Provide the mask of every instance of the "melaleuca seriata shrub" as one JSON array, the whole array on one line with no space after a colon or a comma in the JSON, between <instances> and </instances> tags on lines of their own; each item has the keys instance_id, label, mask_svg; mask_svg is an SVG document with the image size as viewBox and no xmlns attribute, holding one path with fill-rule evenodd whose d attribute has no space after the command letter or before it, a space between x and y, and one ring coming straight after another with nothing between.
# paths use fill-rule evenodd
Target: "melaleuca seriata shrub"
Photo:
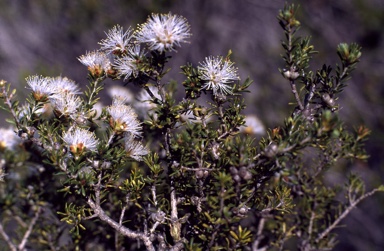
<instances>
[{"instance_id":1,"label":"melaleuca seriata shrub","mask_svg":"<svg viewBox=\"0 0 384 251\"><path fill-rule=\"evenodd\" d=\"M225 56L210 55L195 64L189 63L180 67L185 80L180 84L163 80L169 71L167 64L171 59L170 55L190 39L191 33L187 20L180 16L171 14L153 14L135 30L117 25L107 32L99 50L87 52L77 59L87 68L89 83L84 91L73 81L65 77L30 76L25 80L30 93L25 103L20 104L9 84L1 80L2 107L11 112L14 127L0 130L1 184L0 196L1 211L0 234L3 246L10 250L260 250L328 250L335 245L334 229L360 201L382 189L381 187L365 193L363 181L351 173L344 186L328 185L323 175L343 159L367 159L362 145L369 133L368 129L360 127L354 132L347 131L338 116L339 107L337 101L361 55L359 45L342 43L336 48L341 62L335 69L325 65L317 71L309 70L309 62L315 52L309 38L296 36L300 23L295 17L296 8L288 4L277 16L285 36L283 43L285 67L281 72L293 94L294 109L282 125L269 129L265 137L256 140L254 135L264 129L256 118L246 118L242 113L245 107L242 95L251 84L251 80L241 81L235 64L231 59L231 51ZM110 105L103 107L99 101L103 88L114 95ZM118 81L125 88L113 92L103 81L108 78ZM134 96L127 91L133 84L142 90ZM176 88L184 88L185 97L176 97Z\"/></svg>"}]
</instances>

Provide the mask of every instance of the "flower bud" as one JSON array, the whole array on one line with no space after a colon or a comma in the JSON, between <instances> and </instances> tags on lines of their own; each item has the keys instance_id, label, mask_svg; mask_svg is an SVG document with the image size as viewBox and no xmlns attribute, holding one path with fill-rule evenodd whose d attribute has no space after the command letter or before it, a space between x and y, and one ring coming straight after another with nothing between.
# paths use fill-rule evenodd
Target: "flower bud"
<instances>
[{"instance_id":1,"label":"flower bud","mask_svg":"<svg viewBox=\"0 0 384 251\"><path fill-rule=\"evenodd\" d=\"M283 72L283 76L287 79L291 81L295 80L299 77L299 73L295 71L287 70L286 70Z\"/></svg>"},{"instance_id":2,"label":"flower bud","mask_svg":"<svg viewBox=\"0 0 384 251\"><path fill-rule=\"evenodd\" d=\"M272 143L266 147L264 151L265 156L267 156L269 158L273 158L278 152L278 145L277 147L276 143Z\"/></svg>"},{"instance_id":3,"label":"flower bud","mask_svg":"<svg viewBox=\"0 0 384 251\"><path fill-rule=\"evenodd\" d=\"M203 170L199 170L195 172L195 175L197 179L199 179L203 178L204 174L204 171Z\"/></svg>"},{"instance_id":4,"label":"flower bud","mask_svg":"<svg viewBox=\"0 0 384 251\"><path fill-rule=\"evenodd\" d=\"M327 106L331 108L335 106L335 100L333 98L332 99L328 93L326 93L322 95L322 99L324 103L326 103Z\"/></svg>"},{"instance_id":5,"label":"flower bud","mask_svg":"<svg viewBox=\"0 0 384 251\"><path fill-rule=\"evenodd\" d=\"M338 45L337 52L339 56L343 63L343 64L350 65L355 63L359 61L359 59L361 56L361 47L355 43L351 43L350 45L346 43L342 43Z\"/></svg>"}]
</instances>

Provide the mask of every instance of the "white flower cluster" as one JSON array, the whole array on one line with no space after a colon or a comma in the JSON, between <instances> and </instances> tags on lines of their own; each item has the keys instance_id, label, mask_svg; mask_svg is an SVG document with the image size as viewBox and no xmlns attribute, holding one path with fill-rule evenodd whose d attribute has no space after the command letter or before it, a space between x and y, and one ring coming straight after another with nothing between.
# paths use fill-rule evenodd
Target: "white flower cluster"
<instances>
[{"instance_id":1,"label":"white flower cluster","mask_svg":"<svg viewBox=\"0 0 384 251\"><path fill-rule=\"evenodd\" d=\"M98 143L99 143L94 133L82 128L77 127L73 129L71 129L63 134L63 140L67 145L71 153L75 155L81 155L84 151L88 150L89 151L95 151L97 148Z\"/></svg>"},{"instance_id":2,"label":"white flower cluster","mask_svg":"<svg viewBox=\"0 0 384 251\"><path fill-rule=\"evenodd\" d=\"M187 42L187 39L191 36L189 24L184 17L170 14L152 14L152 16L148 18L147 22L141 25L138 32L135 35L135 37L139 43L146 43L150 50L156 50L160 52L175 50L175 47L180 45L181 42Z\"/></svg>"},{"instance_id":3,"label":"white flower cluster","mask_svg":"<svg viewBox=\"0 0 384 251\"><path fill-rule=\"evenodd\" d=\"M106 33L107 37L99 42L101 46L100 50L86 53L78 58L83 65L87 66L90 73L93 77L102 77L108 75L121 78L125 80L139 75L139 66L145 61L146 49L160 53L171 51L175 51L175 47L180 47L182 43L186 43L188 38L191 36L189 24L183 16L169 14L152 14L145 23L141 24L135 32L130 26L126 32L120 25L116 25Z\"/></svg>"},{"instance_id":4,"label":"white flower cluster","mask_svg":"<svg viewBox=\"0 0 384 251\"><path fill-rule=\"evenodd\" d=\"M37 112L41 114L50 113L52 110L59 116L75 117L79 111L81 106L81 100L77 94L81 94L80 88L74 81L67 78L59 76L54 78L50 77L46 77L35 75L26 78L26 82L32 91L32 94L36 101L47 102L42 109ZM51 116L48 114L44 114L48 117Z\"/></svg>"},{"instance_id":5,"label":"white flower cluster","mask_svg":"<svg viewBox=\"0 0 384 251\"><path fill-rule=\"evenodd\" d=\"M125 104L129 101L126 97L119 96L115 96L112 101L112 105L107 108L107 110L110 116L110 125L114 132L118 134L120 133L124 133L124 143L125 151L127 155L134 159L138 161L142 160L142 156L147 155L149 151L138 139L141 135L142 128L141 124L137 118L137 115L131 106Z\"/></svg>"},{"instance_id":6,"label":"white flower cluster","mask_svg":"<svg viewBox=\"0 0 384 251\"><path fill-rule=\"evenodd\" d=\"M112 128L116 133L127 132L131 133L132 135L139 136L141 135L141 127L140 123L137 118L137 115L132 107L124 104L124 99L117 97L113 98L113 104L107 108L107 110L111 117L110 120L110 124Z\"/></svg>"},{"instance_id":7,"label":"white flower cluster","mask_svg":"<svg viewBox=\"0 0 384 251\"><path fill-rule=\"evenodd\" d=\"M0 152L2 152L6 150L16 150L19 145L21 144L21 140L16 134L14 129L13 128L9 128L5 129L6 128L0 128Z\"/></svg>"},{"instance_id":8,"label":"white flower cluster","mask_svg":"<svg viewBox=\"0 0 384 251\"><path fill-rule=\"evenodd\" d=\"M221 57L215 57L211 56L206 58L204 62L202 62L198 68L201 80L205 82L201 89L212 90L215 96L220 94L223 95L232 94L232 87L228 85L239 79L237 68L234 67L234 63L230 61Z\"/></svg>"}]
</instances>

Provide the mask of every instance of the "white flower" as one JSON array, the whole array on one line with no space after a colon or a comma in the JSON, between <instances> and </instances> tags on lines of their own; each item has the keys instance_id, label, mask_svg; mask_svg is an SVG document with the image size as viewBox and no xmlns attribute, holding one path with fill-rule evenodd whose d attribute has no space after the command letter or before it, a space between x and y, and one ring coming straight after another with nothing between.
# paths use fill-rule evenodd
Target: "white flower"
<instances>
[{"instance_id":1,"label":"white flower","mask_svg":"<svg viewBox=\"0 0 384 251\"><path fill-rule=\"evenodd\" d=\"M116 95L113 97L112 104L113 106L124 105L128 103L132 99L125 96Z\"/></svg>"},{"instance_id":2,"label":"white flower","mask_svg":"<svg viewBox=\"0 0 384 251\"><path fill-rule=\"evenodd\" d=\"M118 25L116 25L110 30L106 33L107 37L107 38L102 40L98 43L102 46L101 49L103 50L107 53L110 54L110 53L114 54L121 55L125 54L127 51L126 46L127 48L129 44L132 36L132 29L130 28L125 32L124 32L122 27Z\"/></svg>"},{"instance_id":3,"label":"white flower","mask_svg":"<svg viewBox=\"0 0 384 251\"><path fill-rule=\"evenodd\" d=\"M119 96L125 99L125 103L130 103L134 100L134 96L132 92L127 88L119 85L114 85L107 89L107 91L108 95L113 98L117 96Z\"/></svg>"},{"instance_id":4,"label":"white flower","mask_svg":"<svg viewBox=\"0 0 384 251\"><path fill-rule=\"evenodd\" d=\"M239 80L239 77L237 73L237 69L233 65L235 64L229 60L225 60L221 57L213 57L212 56L205 58L205 61L198 66L199 73L202 80L207 82L202 86L202 89L212 90L214 95L223 94L232 94L232 87L228 85L234 81Z\"/></svg>"},{"instance_id":5,"label":"white flower","mask_svg":"<svg viewBox=\"0 0 384 251\"><path fill-rule=\"evenodd\" d=\"M96 118L99 118L102 113L102 112L104 108L104 104L103 106L102 102L97 102L97 103L93 105L92 109L89 114L89 116L92 116Z\"/></svg>"},{"instance_id":6,"label":"white flower","mask_svg":"<svg viewBox=\"0 0 384 251\"><path fill-rule=\"evenodd\" d=\"M187 42L187 39L191 36L189 24L184 17L176 15L168 14L153 14L149 17L145 23L141 25L138 31L135 35L136 39L139 43L146 43L150 50L156 50L160 52L170 51L175 50L174 47L179 46L181 42Z\"/></svg>"},{"instance_id":7,"label":"white flower","mask_svg":"<svg viewBox=\"0 0 384 251\"><path fill-rule=\"evenodd\" d=\"M135 139L135 136L129 133L127 133L124 138L125 144L125 150L129 156L137 161L141 161L143 156L147 155L149 152L147 148L139 141Z\"/></svg>"},{"instance_id":8,"label":"white flower","mask_svg":"<svg viewBox=\"0 0 384 251\"><path fill-rule=\"evenodd\" d=\"M76 114L80 108L82 101L79 96L73 95L75 94L65 93L59 93L57 94L52 96L50 100L54 109L54 110L59 117L62 116L72 116Z\"/></svg>"},{"instance_id":9,"label":"white flower","mask_svg":"<svg viewBox=\"0 0 384 251\"><path fill-rule=\"evenodd\" d=\"M146 117L148 113L152 113L153 114L152 110L156 108L156 104L150 100L152 100L152 98L145 89L143 89L138 93L137 98L138 102L135 102L133 105L135 109L140 115L142 117ZM161 97L159 93L158 94L158 89L152 86L148 86L150 90L157 99L161 100Z\"/></svg>"},{"instance_id":10,"label":"white flower","mask_svg":"<svg viewBox=\"0 0 384 251\"><path fill-rule=\"evenodd\" d=\"M6 129L4 128L0 128L0 152L3 152L5 149L10 150L14 150L21 144L21 140L16 134L14 129L10 128Z\"/></svg>"},{"instance_id":11,"label":"white flower","mask_svg":"<svg viewBox=\"0 0 384 251\"><path fill-rule=\"evenodd\" d=\"M91 51L93 52L88 52L84 55L80 56L78 59L82 64L88 67L88 69L92 76L97 77L99 77L104 76L107 71L111 68L111 64L110 61L107 56L104 52L96 51Z\"/></svg>"},{"instance_id":12,"label":"white flower","mask_svg":"<svg viewBox=\"0 0 384 251\"><path fill-rule=\"evenodd\" d=\"M131 107L127 105L125 105L118 101L114 101L115 103L107 108L107 110L111 117L109 122L111 126L114 131L119 133L122 132L128 132L134 135L138 136L141 134L141 130L142 128L137 118L137 115Z\"/></svg>"},{"instance_id":13,"label":"white flower","mask_svg":"<svg viewBox=\"0 0 384 251\"><path fill-rule=\"evenodd\" d=\"M89 150L90 151L96 151L97 146L99 142L96 138L95 134L94 133L84 129L80 128L75 128L63 134L63 139L72 154L76 155L80 155L85 151Z\"/></svg>"},{"instance_id":14,"label":"white flower","mask_svg":"<svg viewBox=\"0 0 384 251\"><path fill-rule=\"evenodd\" d=\"M254 134L261 135L265 133L265 128L264 126L258 117L254 115L249 115L245 117L245 124L244 126L240 128L240 131L245 133L253 135Z\"/></svg>"},{"instance_id":15,"label":"white flower","mask_svg":"<svg viewBox=\"0 0 384 251\"><path fill-rule=\"evenodd\" d=\"M35 76L30 76L26 78L27 83L32 90L33 96L37 101L46 101L49 96L54 92L54 88L50 85L49 79L50 78L41 76L33 75Z\"/></svg>"},{"instance_id":16,"label":"white flower","mask_svg":"<svg viewBox=\"0 0 384 251\"><path fill-rule=\"evenodd\" d=\"M116 59L113 65L115 69L116 71L117 69L117 76L122 77L124 77L124 80L128 79L132 74L136 78L139 72L138 67L138 65L144 55L141 51L140 49L140 45L129 46L127 53L121 57Z\"/></svg>"},{"instance_id":17,"label":"white flower","mask_svg":"<svg viewBox=\"0 0 384 251\"><path fill-rule=\"evenodd\" d=\"M54 93L62 93L77 94L81 94L81 92L78 85L74 82L76 81L71 80L66 77L63 77L59 76L54 78L49 78L49 84L54 91Z\"/></svg>"}]
</instances>

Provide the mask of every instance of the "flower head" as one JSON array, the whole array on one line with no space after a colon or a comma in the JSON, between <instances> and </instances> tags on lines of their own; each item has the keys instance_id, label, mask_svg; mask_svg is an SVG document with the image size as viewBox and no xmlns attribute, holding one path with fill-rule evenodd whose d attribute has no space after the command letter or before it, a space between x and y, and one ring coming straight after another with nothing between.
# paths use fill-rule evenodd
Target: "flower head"
<instances>
[{"instance_id":1,"label":"flower head","mask_svg":"<svg viewBox=\"0 0 384 251\"><path fill-rule=\"evenodd\" d=\"M49 78L47 77L40 76L34 75L35 76L30 76L26 78L27 83L32 90L33 97L34 97L36 101L46 101L51 94L54 93L54 87L53 89L51 84L50 86Z\"/></svg>"},{"instance_id":2,"label":"flower head","mask_svg":"<svg viewBox=\"0 0 384 251\"><path fill-rule=\"evenodd\" d=\"M105 75L105 73L109 70L111 65L109 60L107 56L104 52L96 51L91 51L93 52L88 52L84 55L80 56L78 59L82 64L88 67L88 69L92 76L96 77L100 77Z\"/></svg>"},{"instance_id":3,"label":"flower head","mask_svg":"<svg viewBox=\"0 0 384 251\"><path fill-rule=\"evenodd\" d=\"M134 95L130 90L123 86L117 85L112 85L111 87L107 89L107 92L110 97L113 98L113 103L115 99L115 97L119 97L124 99L124 103L122 104L131 103L133 100L134 102Z\"/></svg>"},{"instance_id":4,"label":"flower head","mask_svg":"<svg viewBox=\"0 0 384 251\"><path fill-rule=\"evenodd\" d=\"M60 93L77 94L81 94L81 92L78 85L74 82L76 81L71 80L66 77L63 77L59 76L54 78L49 78L49 84L55 93Z\"/></svg>"},{"instance_id":5,"label":"flower head","mask_svg":"<svg viewBox=\"0 0 384 251\"><path fill-rule=\"evenodd\" d=\"M0 152L2 152L7 149L8 150L14 150L20 145L21 141L21 140L16 134L13 128L4 129L6 128L0 128Z\"/></svg>"},{"instance_id":6,"label":"flower head","mask_svg":"<svg viewBox=\"0 0 384 251\"><path fill-rule=\"evenodd\" d=\"M80 97L73 94L67 93L59 93L57 94L52 96L50 100L51 100L52 105L55 112L59 117L61 116L65 116L67 117L75 115L78 111L79 110L82 103Z\"/></svg>"},{"instance_id":7,"label":"flower head","mask_svg":"<svg viewBox=\"0 0 384 251\"><path fill-rule=\"evenodd\" d=\"M121 103L120 100L116 100L118 101L114 101L114 104L108 107L107 110L111 116L110 120L110 124L113 130L118 133L124 132L128 132L134 135L140 136L139 135L141 134L141 130L142 128L137 118L137 115L131 107L127 105Z\"/></svg>"},{"instance_id":8,"label":"flower head","mask_svg":"<svg viewBox=\"0 0 384 251\"><path fill-rule=\"evenodd\" d=\"M244 126L240 128L240 131L245 133L248 134L255 135L253 134L260 135L261 135L265 133L265 128L264 126L258 117L254 115L247 115L245 118L245 124Z\"/></svg>"},{"instance_id":9,"label":"flower head","mask_svg":"<svg viewBox=\"0 0 384 251\"><path fill-rule=\"evenodd\" d=\"M176 15L168 14L152 14L152 16L148 18L146 22L140 26L138 31L135 35L136 39L139 43L146 43L150 50L156 50L160 52L170 51L175 50L174 46L180 46L180 42L187 42L186 40L191 36L189 24L184 17Z\"/></svg>"},{"instance_id":10,"label":"flower head","mask_svg":"<svg viewBox=\"0 0 384 251\"><path fill-rule=\"evenodd\" d=\"M239 80L239 77L237 73L237 69L234 67L234 63L228 60L221 57L213 57L212 56L205 58L205 61L198 66L200 77L205 83L201 89L212 90L214 95L222 94L226 95L232 93L232 88L228 85L234 81Z\"/></svg>"},{"instance_id":11,"label":"flower head","mask_svg":"<svg viewBox=\"0 0 384 251\"><path fill-rule=\"evenodd\" d=\"M135 45L129 47L126 55L116 59L113 65L115 70L117 70L117 76L122 77L124 77L124 80L128 79L132 74L135 77L137 77L139 72L138 65L141 61L141 58L144 56L140 49L140 45Z\"/></svg>"},{"instance_id":12,"label":"flower head","mask_svg":"<svg viewBox=\"0 0 384 251\"><path fill-rule=\"evenodd\" d=\"M98 43L102 46L101 49L103 50L107 53L109 54L110 53L118 55L123 55L127 52L127 48L130 42L132 35L132 29L130 28L126 31L124 32L122 27L118 25L116 25L110 30L106 33L107 37L107 38L102 40Z\"/></svg>"},{"instance_id":13,"label":"flower head","mask_svg":"<svg viewBox=\"0 0 384 251\"><path fill-rule=\"evenodd\" d=\"M135 136L129 133L127 133L124 138L125 144L125 150L128 155L132 158L138 161L140 161L142 160L142 156L146 155L149 153L148 149L144 146L143 145L139 140L135 139Z\"/></svg>"},{"instance_id":14,"label":"flower head","mask_svg":"<svg viewBox=\"0 0 384 251\"><path fill-rule=\"evenodd\" d=\"M63 135L63 139L66 144L67 145L70 152L76 156L78 156L82 154L87 150L91 151L95 151L99 142L98 141L94 133L84 129L80 128L76 128L71 130L64 133Z\"/></svg>"}]
</instances>

